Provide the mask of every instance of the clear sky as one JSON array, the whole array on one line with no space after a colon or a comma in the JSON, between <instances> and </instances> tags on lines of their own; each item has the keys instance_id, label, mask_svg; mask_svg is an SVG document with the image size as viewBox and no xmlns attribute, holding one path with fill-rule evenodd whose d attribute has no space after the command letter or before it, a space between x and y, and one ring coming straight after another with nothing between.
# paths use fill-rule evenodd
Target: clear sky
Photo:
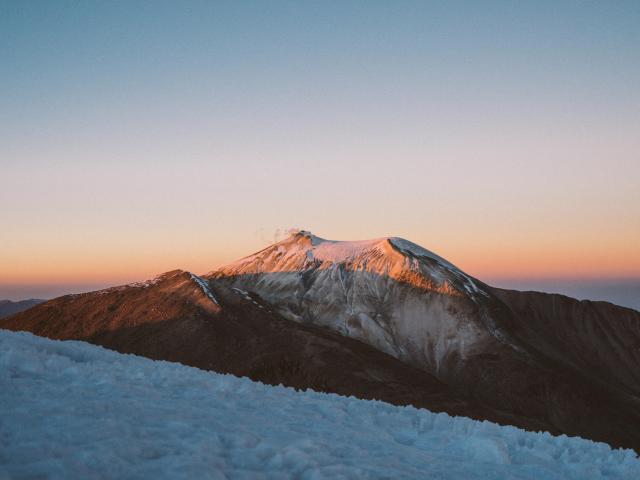
<instances>
[{"instance_id":1,"label":"clear sky","mask_svg":"<svg viewBox=\"0 0 640 480\"><path fill-rule=\"evenodd\" d=\"M361 239L392 235L407 238L446 257L474 276L499 283L511 279L557 279L626 280L640 278L640 5L639 1L431 2L388 1L196 2L44 2L0 0L0 296L29 296L31 286L74 285L78 288L138 280L178 267L201 273L265 246L289 227L302 227L329 239Z\"/></svg>"}]
</instances>

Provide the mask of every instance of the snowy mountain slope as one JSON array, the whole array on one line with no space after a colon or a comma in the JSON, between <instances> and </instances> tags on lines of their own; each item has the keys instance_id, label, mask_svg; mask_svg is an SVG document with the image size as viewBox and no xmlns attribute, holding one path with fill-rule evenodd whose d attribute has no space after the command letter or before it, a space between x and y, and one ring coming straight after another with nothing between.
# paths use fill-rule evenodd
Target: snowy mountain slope
<instances>
[{"instance_id":1,"label":"snowy mountain slope","mask_svg":"<svg viewBox=\"0 0 640 480\"><path fill-rule=\"evenodd\" d=\"M640 461L631 450L612 450L606 445L579 439L527 432L514 428L381 403L262 385L245 379L209 373L184 366L115 353L85 343L52 341L24 333L0 332L0 477L65 479L70 478L314 478L563 479L635 479L640 477Z\"/></svg>"}]
</instances>

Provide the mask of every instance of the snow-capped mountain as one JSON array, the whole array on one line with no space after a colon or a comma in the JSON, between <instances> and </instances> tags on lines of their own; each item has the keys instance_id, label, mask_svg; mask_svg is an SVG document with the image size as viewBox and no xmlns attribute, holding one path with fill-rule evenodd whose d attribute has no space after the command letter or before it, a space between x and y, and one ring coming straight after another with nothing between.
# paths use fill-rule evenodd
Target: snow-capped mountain
<instances>
[{"instance_id":1,"label":"snow-capped mountain","mask_svg":"<svg viewBox=\"0 0 640 480\"><path fill-rule=\"evenodd\" d=\"M504 335L495 328L488 329L479 321L478 311L491 296L475 281L453 265L435 254L409 241L393 237L364 241L329 241L301 230L278 243L209 274L208 278L215 280L229 280L229 285L256 293L275 306L280 314L294 321L319 325L364 342L413 365L438 374L448 363L467 358Z\"/></svg>"},{"instance_id":2,"label":"snow-capped mountain","mask_svg":"<svg viewBox=\"0 0 640 480\"><path fill-rule=\"evenodd\" d=\"M353 242L329 241L301 231L250 256L200 277L184 271L169 272L151 281L55 299L1 321L0 328L23 330L58 339L82 339L121 351L249 377L261 381L413 405L532 429L580 436L640 450L640 313L603 302L578 301L564 296L496 289L473 278L441 257L409 241L393 237Z\"/></svg>"}]
</instances>

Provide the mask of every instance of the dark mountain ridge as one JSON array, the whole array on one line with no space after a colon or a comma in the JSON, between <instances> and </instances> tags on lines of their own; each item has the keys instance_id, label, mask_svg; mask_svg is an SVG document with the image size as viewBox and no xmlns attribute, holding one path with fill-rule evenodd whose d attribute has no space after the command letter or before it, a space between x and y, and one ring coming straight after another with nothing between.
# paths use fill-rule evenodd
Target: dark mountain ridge
<instances>
[{"instance_id":1,"label":"dark mountain ridge","mask_svg":"<svg viewBox=\"0 0 640 480\"><path fill-rule=\"evenodd\" d=\"M47 301L40 299L27 299L19 301L4 300L0 300L0 318L4 318L14 314L28 309L38 304Z\"/></svg>"}]
</instances>

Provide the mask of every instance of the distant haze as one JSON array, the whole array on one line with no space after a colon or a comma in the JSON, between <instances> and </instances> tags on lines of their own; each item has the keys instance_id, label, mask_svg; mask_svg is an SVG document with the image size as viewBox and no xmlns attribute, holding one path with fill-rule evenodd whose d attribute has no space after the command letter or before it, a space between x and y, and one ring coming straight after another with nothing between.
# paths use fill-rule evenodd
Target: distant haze
<instances>
[{"instance_id":1,"label":"distant haze","mask_svg":"<svg viewBox=\"0 0 640 480\"><path fill-rule=\"evenodd\" d=\"M487 282L494 286L511 289L540 291L550 293L558 293L582 300L603 300L640 311L640 278L636 279L604 280L562 279L488 279Z\"/></svg>"}]
</instances>

